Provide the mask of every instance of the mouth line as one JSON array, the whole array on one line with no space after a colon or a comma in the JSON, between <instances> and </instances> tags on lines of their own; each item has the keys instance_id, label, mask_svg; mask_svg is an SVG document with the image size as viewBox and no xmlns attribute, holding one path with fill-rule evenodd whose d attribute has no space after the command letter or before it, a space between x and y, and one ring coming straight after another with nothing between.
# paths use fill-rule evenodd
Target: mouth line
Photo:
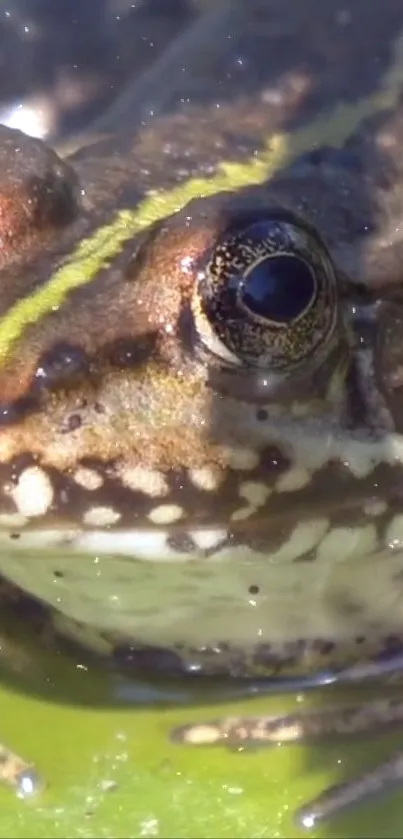
<instances>
[{"instance_id":1,"label":"mouth line","mask_svg":"<svg viewBox=\"0 0 403 839\"><path fill-rule=\"evenodd\" d=\"M53 528L43 527L35 529L7 530L0 531L0 548L12 553L41 553L48 551L79 556L86 555L94 557L95 562L98 555L117 555L129 558L135 561L185 561L193 559L204 559L228 542L228 529L217 526L207 528L188 528L187 533L176 536L170 528L160 527L144 529L135 527L131 528L85 529L78 527Z\"/></svg>"}]
</instances>

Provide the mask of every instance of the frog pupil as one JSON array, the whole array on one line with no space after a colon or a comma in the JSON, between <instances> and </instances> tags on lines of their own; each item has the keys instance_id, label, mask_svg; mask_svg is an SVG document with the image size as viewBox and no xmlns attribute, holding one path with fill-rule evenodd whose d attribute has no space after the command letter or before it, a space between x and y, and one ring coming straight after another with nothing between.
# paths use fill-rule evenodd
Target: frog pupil
<instances>
[{"instance_id":1,"label":"frog pupil","mask_svg":"<svg viewBox=\"0 0 403 839\"><path fill-rule=\"evenodd\" d=\"M261 261L250 270L242 287L240 296L243 304L254 314L272 321L282 323L291 321L303 313L312 300L315 292L314 276L308 265L303 260L291 255L280 255L273 257L269 257Z\"/></svg>"}]
</instances>

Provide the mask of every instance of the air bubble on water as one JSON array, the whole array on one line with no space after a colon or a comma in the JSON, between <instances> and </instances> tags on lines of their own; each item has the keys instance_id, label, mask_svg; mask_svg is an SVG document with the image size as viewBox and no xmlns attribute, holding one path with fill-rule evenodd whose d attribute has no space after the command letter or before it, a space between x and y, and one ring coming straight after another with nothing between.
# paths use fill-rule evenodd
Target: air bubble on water
<instances>
[{"instance_id":1,"label":"air bubble on water","mask_svg":"<svg viewBox=\"0 0 403 839\"><path fill-rule=\"evenodd\" d=\"M104 779L99 782L99 787L102 792L110 792L115 790L119 787L118 786L117 782L111 779Z\"/></svg>"},{"instance_id":2,"label":"air bubble on water","mask_svg":"<svg viewBox=\"0 0 403 839\"><path fill-rule=\"evenodd\" d=\"M301 817L300 822L301 826L307 829L311 829L315 826L316 820L316 818L314 814L306 814Z\"/></svg>"},{"instance_id":3,"label":"air bubble on water","mask_svg":"<svg viewBox=\"0 0 403 839\"><path fill-rule=\"evenodd\" d=\"M36 794L42 786L38 775L35 770L31 768L26 768L20 775L18 779L17 796L22 799L29 798Z\"/></svg>"},{"instance_id":4,"label":"air bubble on water","mask_svg":"<svg viewBox=\"0 0 403 839\"><path fill-rule=\"evenodd\" d=\"M242 787L228 787L227 790L229 794L234 795L241 795L244 791Z\"/></svg>"},{"instance_id":5,"label":"air bubble on water","mask_svg":"<svg viewBox=\"0 0 403 839\"><path fill-rule=\"evenodd\" d=\"M139 837L157 837L159 834L159 822L157 818L153 817L145 818L140 824Z\"/></svg>"}]
</instances>

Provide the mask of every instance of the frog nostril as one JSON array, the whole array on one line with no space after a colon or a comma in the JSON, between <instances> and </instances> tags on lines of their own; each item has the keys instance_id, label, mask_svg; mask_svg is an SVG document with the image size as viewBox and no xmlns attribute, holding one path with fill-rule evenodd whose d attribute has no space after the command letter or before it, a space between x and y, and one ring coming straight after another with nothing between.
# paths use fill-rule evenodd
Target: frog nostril
<instances>
[{"instance_id":1,"label":"frog nostril","mask_svg":"<svg viewBox=\"0 0 403 839\"><path fill-rule=\"evenodd\" d=\"M78 379L88 374L90 363L89 359L85 351L80 347L64 342L56 343L50 350L43 354L38 363L35 374L35 384L40 387L44 387L50 389L55 388L72 386Z\"/></svg>"}]
</instances>

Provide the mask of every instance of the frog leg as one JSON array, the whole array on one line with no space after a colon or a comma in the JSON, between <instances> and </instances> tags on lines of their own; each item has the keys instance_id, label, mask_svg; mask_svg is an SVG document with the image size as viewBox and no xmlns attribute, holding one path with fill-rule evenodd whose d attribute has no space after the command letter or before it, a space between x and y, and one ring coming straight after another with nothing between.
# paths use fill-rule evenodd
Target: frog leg
<instances>
[{"instance_id":1,"label":"frog leg","mask_svg":"<svg viewBox=\"0 0 403 839\"><path fill-rule=\"evenodd\" d=\"M387 682L389 684L397 683L402 680L403 674L403 655L395 653L388 658L381 658L377 660L358 663L339 671L335 674L327 679L326 683L335 683L339 684L352 683L362 684L365 681L373 681L378 684L380 679L384 685Z\"/></svg>"},{"instance_id":2,"label":"frog leg","mask_svg":"<svg viewBox=\"0 0 403 839\"><path fill-rule=\"evenodd\" d=\"M403 782L403 752L396 752L389 760L379 763L376 767L353 780L330 787L310 802L298 810L295 817L298 826L310 829L334 815L361 802L367 798L386 791Z\"/></svg>"},{"instance_id":3,"label":"frog leg","mask_svg":"<svg viewBox=\"0 0 403 839\"><path fill-rule=\"evenodd\" d=\"M354 735L403 723L403 700L385 699L349 706L323 710L272 716L227 717L209 722L185 725L174 730L171 737L174 741L186 744L197 745L224 743L231 746L276 744L280 742L314 741L324 737ZM403 753L397 752L392 758L354 780L332 787L298 811L296 818L300 826L309 828L350 806L354 805L376 792L385 791L403 780Z\"/></svg>"},{"instance_id":4,"label":"frog leg","mask_svg":"<svg viewBox=\"0 0 403 839\"><path fill-rule=\"evenodd\" d=\"M6 746L0 743L0 782L4 782L16 790L17 794L20 798L27 798L35 794L42 788L42 784L36 770L22 758Z\"/></svg>"}]
</instances>

